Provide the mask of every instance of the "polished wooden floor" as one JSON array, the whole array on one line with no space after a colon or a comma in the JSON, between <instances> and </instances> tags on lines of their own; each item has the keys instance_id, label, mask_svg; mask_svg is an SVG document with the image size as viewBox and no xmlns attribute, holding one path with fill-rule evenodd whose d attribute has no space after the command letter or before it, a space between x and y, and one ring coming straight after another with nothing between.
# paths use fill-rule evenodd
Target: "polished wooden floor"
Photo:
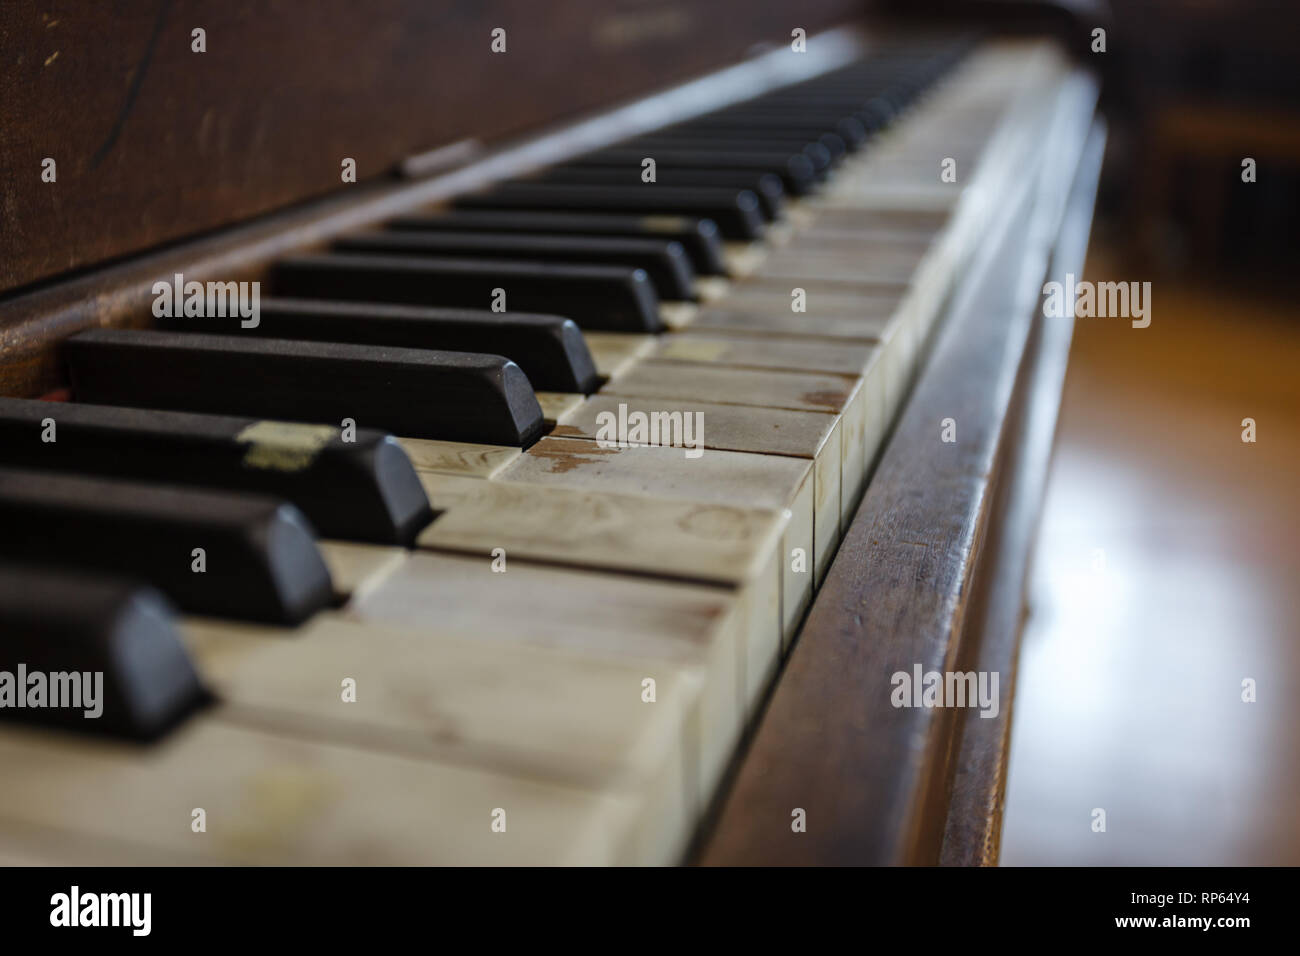
<instances>
[{"instance_id":1,"label":"polished wooden floor","mask_svg":"<svg viewBox=\"0 0 1300 956\"><path fill-rule=\"evenodd\" d=\"M1001 863L1005 864L1300 864L1300 307L1276 295L1196 281L1154 278L1151 327L1135 330L1123 319L1079 319L1034 568L1020 661ZM1144 278L1099 243L1093 248L1085 275L1097 281ZM1242 419L1256 420L1258 442L1242 443ZM1257 702L1242 702L1245 678L1256 681ZM1093 830L1094 809L1105 810L1105 833Z\"/></svg>"}]
</instances>

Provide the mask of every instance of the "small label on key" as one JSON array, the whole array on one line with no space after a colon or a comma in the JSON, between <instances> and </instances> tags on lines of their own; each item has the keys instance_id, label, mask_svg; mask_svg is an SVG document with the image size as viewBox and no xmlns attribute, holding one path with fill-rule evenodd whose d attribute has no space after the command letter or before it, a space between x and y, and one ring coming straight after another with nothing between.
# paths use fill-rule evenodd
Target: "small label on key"
<instances>
[{"instance_id":1,"label":"small label on key","mask_svg":"<svg viewBox=\"0 0 1300 956\"><path fill-rule=\"evenodd\" d=\"M336 436L337 430L329 426L313 426L270 421L261 421L247 427L236 436L236 440L250 445L243 462L246 467L280 471L299 471L309 467L320 450Z\"/></svg>"}]
</instances>

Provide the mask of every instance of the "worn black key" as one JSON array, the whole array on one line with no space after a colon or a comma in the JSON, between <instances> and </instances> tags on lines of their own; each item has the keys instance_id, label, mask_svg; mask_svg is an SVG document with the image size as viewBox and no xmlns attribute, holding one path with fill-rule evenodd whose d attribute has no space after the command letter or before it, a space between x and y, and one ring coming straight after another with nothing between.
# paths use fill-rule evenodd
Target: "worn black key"
<instances>
[{"instance_id":1,"label":"worn black key","mask_svg":"<svg viewBox=\"0 0 1300 956\"><path fill-rule=\"evenodd\" d=\"M658 186L623 187L514 182L500 185L490 192L457 198L455 205L462 209L519 209L561 211L604 211L626 213L688 215L713 219L723 236L730 239L753 240L761 237L764 225L757 197L747 190ZM632 161L638 165L645 153L639 153Z\"/></svg>"},{"instance_id":2,"label":"worn black key","mask_svg":"<svg viewBox=\"0 0 1300 956\"><path fill-rule=\"evenodd\" d=\"M809 194L816 186L820 177L811 160L801 152L760 153L703 151L682 148L678 149L657 149L653 157L659 170L678 168L687 169L720 169L770 172L780 176L787 192L796 196ZM629 147L617 147L598 151L570 160L566 166L614 166L626 168L638 168L646 155L646 151ZM723 229L728 238L736 238Z\"/></svg>"},{"instance_id":3,"label":"worn black key","mask_svg":"<svg viewBox=\"0 0 1300 956\"><path fill-rule=\"evenodd\" d=\"M261 300L259 325L251 329L241 329L242 317L178 317L159 320L159 326L170 330L277 338L501 354L519 365L535 388L541 390L592 393L601 381L580 329L572 320L560 316L432 308L388 304L267 297Z\"/></svg>"},{"instance_id":4,"label":"worn black key","mask_svg":"<svg viewBox=\"0 0 1300 956\"><path fill-rule=\"evenodd\" d=\"M759 199L764 218L769 221L779 218L783 211L785 191L779 176L773 174L715 169L706 170L669 168L657 171L657 184L673 186L705 187L727 187L752 190ZM634 186L642 184L640 167L577 167L564 165L548 169L537 175L539 181L597 185L611 185Z\"/></svg>"},{"instance_id":5,"label":"worn black key","mask_svg":"<svg viewBox=\"0 0 1300 956\"><path fill-rule=\"evenodd\" d=\"M184 611L281 624L297 624L328 605L332 598L331 580L306 519L297 508L277 498L27 470L2 468L0 474L0 558L23 563L44 563L137 577L159 588Z\"/></svg>"},{"instance_id":6,"label":"worn black key","mask_svg":"<svg viewBox=\"0 0 1300 956\"><path fill-rule=\"evenodd\" d=\"M96 330L76 335L62 343L76 400L96 403L247 416L339 426L348 418L358 427L380 428L401 436L527 446L540 436L546 427L531 384L515 363L496 355L162 331Z\"/></svg>"},{"instance_id":7,"label":"worn black key","mask_svg":"<svg viewBox=\"0 0 1300 956\"><path fill-rule=\"evenodd\" d=\"M0 563L0 668L12 681L12 700L0 687L0 719L142 740L154 739L209 700L178 634L171 606L157 590L122 578L49 567L26 567Z\"/></svg>"},{"instance_id":8,"label":"worn black key","mask_svg":"<svg viewBox=\"0 0 1300 956\"><path fill-rule=\"evenodd\" d=\"M502 289L505 294L505 311L562 315L573 319L581 328L645 333L662 331L658 297L646 271L616 266L591 266L481 259L334 254L286 258L273 267L271 283L275 293L284 296L478 309L491 308Z\"/></svg>"},{"instance_id":9,"label":"worn black key","mask_svg":"<svg viewBox=\"0 0 1300 956\"><path fill-rule=\"evenodd\" d=\"M324 536L386 544L409 544L433 516L424 488L400 445L385 432L359 427L347 442L337 427L122 407L0 398L0 465L238 491L258 492L284 498L303 511L316 529Z\"/></svg>"},{"instance_id":10,"label":"worn black key","mask_svg":"<svg viewBox=\"0 0 1300 956\"><path fill-rule=\"evenodd\" d=\"M420 215L401 217L386 223L389 229L405 231L458 232L501 232L524 235L562 235L639 237L679 242L685 248L697 275L720 276L727 274L720 234L712 220L677 216L645 216L592 213L580 214L540 211L450 210L437 215Z\"/></svg>"},{"instance_id":11,"label":"worn black key","mask_svg":"<svg viewBox=\"0 0 1300 956\"><path fill-rule=\"evenodd\" d=\"M565 263L574 265L589 264L612 265L644 269L653 283L660 298L668 300L690 300L694 298L693 286L695 274L685 250L679 243L655 239L559 236L519 236L496 233L423 234L396 232L382 232L342 238L332 245L336 251L353 254L441 256Z\"/></svg>"}]
</instances>

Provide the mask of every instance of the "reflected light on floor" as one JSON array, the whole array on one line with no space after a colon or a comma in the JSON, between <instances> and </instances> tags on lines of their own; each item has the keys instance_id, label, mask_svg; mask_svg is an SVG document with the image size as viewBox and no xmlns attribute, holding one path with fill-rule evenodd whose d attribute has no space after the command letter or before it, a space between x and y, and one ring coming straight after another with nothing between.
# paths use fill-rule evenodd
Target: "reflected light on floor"
<instances>
[{"instance_id":1,"label":"reflected light on floor","mask_svg":"<svg viewBox=\"0 0 1300 956\"><path fill-rule=\"evenodd\" d=\"M1002 864L1300 864L1300 533L1296 489L1300 484L1300 324L1292 314L1207 290L1155 284L1152 328L1138 331L1114 320L1081 320L1076 333L1054 462L1029 590L1017 686L1002 855ZM1088 270L1094 279L1134 278L1095 255ZM1259 442L1243 444L1240 421L1249 416L1258 422ZM1245 679L1255 680L1257 702L1242 702ZM1105 832L1094 831L1096 809L1105 810Z\"/></svg>"}]
</instances>

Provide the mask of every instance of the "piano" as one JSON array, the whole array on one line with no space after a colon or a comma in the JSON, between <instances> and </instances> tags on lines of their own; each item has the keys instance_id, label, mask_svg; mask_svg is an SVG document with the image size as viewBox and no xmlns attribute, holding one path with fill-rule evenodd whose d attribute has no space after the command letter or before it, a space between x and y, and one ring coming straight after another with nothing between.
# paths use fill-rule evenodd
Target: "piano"
<instances>
[{"instance_id":1,"label":"piano","mask_svg":"<svg viewBox=\"0 0 1300 956\"><path fill-rule=\"evenodd\" d=\"M21 1L0 12L7 76L0 289L0 860L8 864L527 865L995 864L997 856L1022 594L1070 341L1070 319L1043 316L1043 284L1081 270L1104 139L1096 73L1074 51L1091 27L1085 21L893 16L843 0L677 3L459 4L320 2L308 21L287 7L182 0L58 16Z\"/></svg>"}]
</instances>

